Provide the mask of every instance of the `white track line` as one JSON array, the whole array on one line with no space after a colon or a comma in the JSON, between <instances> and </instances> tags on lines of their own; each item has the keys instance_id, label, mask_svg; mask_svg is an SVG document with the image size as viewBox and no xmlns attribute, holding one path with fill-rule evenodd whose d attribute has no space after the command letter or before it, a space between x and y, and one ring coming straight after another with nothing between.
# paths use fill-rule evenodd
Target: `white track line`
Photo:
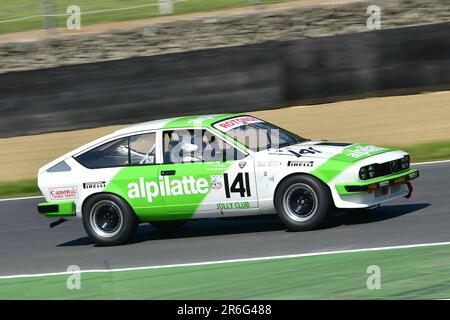
<instances>
[{"instance_id":1,"label":"white track line","mask_svg":"<svg viewBox=\"0 0 450 320\"><path fill-rule=\"evenodd\" d=\"M410 165L425 165L434 164L449 163L450 161L450 160L442 160L438 161L434 161L426 162L413 163Z\"/></svg>"},{"instance_id":2,"label":"white track line","mask_svg":"<svg viewBox=\"0 0 450 320\"><path fill-rule=\"evenodd\" d=\"M44 198L43 196L29 196L31 197L26 197L12 198L4 199L0 199L0 202L14 201L21 200L39 199Z\"/></svg>"},{"instance_id":3,"label":"white track line","mask_svg":"<svg viewBox=\"0 0 450 320\"><path fill-rule=\"evenodd\" d=\"M344 250L328 251L310 253L285 255L250 258L222 260L201 262L199 262L153 266L135 267L128 268L108 269L86 270L82 270L79 272L60 272L36 274L26 274L18 275L0 276L0 279L28 278L33 277L55 276L62 275L71 275L75 273L104 273L113 272L134 271L181 267L201 266L219 264L231 263L250 262L272 260L279 259L296 258L337 254L346 253L353 253L377 251L399 249L417 248L422 247L439 246L450 245L450 242L438 242L436 243L429 243L405 245L392 246L369 248Z\"/></svg>"},{"instance_id":4,"label":"white track line","mask_svg":"<svg viewBox=\"0 0 450 320\"><path fill-rule=\"evenodd\" d=\"M34 196L30 197L24 197L14 198L4 199L0 199L0 202L12 201L16 201L33 199L37 199L44 198L43 196ZM422 162L418 163L411 163L412 166L428 165L433 164L450 163L450 160L441 160L439 161Z\"/></svg>"}]
</instances>

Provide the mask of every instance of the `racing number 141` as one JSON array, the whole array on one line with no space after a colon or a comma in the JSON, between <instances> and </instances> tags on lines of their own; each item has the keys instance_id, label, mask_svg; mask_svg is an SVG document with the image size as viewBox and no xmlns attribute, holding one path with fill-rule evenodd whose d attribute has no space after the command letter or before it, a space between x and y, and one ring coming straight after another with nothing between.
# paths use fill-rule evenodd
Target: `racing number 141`
<instances>
[{"instance_id":1,"label":"racing number 141","mask_svg":"<svg viewBox=\"0 0 450 320\"><path fill-rule=\"evenodd\" d=\"M244 173L240 172L242 173L238 173L236 177L232 183L230 187L229 182L229 178L227 173L224 173L224 179L226 198L230 198L231 196L230 192L231 193L239 193L241 197L250 197L251 195L250 185L249 180L249 174L248 172Z\"/></svg>"}]
</instances>

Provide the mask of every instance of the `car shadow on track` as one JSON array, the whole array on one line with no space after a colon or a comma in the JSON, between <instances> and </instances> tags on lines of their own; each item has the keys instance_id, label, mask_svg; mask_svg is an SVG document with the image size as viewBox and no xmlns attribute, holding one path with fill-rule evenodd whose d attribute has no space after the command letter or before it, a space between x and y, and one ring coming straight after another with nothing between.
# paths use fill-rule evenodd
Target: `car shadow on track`
<instances>
[{"instance_id":1,"label":"car shadow on track","mask_svg":"<svg viewBox=\"0 0 450 320\"><path fill-rule=\"evenodd\" d=\"M285 228L276 216L267 216L265 217L242 218L228 219L202 219L190 221L181 229L174 233L164 233L151 226L149 223L142 223L138 229L130 244L133 244L147 241L168 239L191 238L195 237L212 236L240 234L283 230ZM58 247L67 246L76 246L91 245L95 243L87 237L83 237L63 243L58 245Z\"/></svg>"},{"instance_id":2,"label":"car shadow on track","mask_svg":"<svg viewBox=\"0 0 450 320\"><path fill-rule=\"evenodd\" d=\"M415 212L430 206L430 203L417 203L413 204L389 205L379 207L375 211L359 212L343 211L335 212L320 229L324 229L335 228L340 226L344 226L364 224L368 224L392 219Z\"/></svg>"},{"instance_id":3,"label":"car shadow on track","mask_svg":"<svg viewBox=\"0 0 450 320\"><path fill-rule=\"evenodd\" d=\"M212 219L196 220L188 222L183 228L175 233L164 234L147 223L141 224L129 245L149 241L169 239L177 239L198 237L227 235L275 231L282 231L286 229L276 216L266 216L264 217L255 217L228 219ZM334 212L332 215L319 230L334 228L347 225L354 225L372 223L396 218L428 207L431 204L425 203L418 203L414 204L390 205L380 207L375 212L359 213L349 213L344 211ZM71 246L75 246L94 245L94 242L87 237L83 237L57 245L58 247Z\"/></svg>"}]
</instances>

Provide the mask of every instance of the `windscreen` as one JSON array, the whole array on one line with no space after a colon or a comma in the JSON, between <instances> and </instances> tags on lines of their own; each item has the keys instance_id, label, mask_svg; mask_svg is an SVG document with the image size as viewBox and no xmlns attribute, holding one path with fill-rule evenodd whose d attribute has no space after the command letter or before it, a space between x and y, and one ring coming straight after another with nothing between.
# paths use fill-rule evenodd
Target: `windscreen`
<instances>
[{"instance_id":1,"label":"windscreen","mask_svg":"<svg viewBox=\"0 0 450 320\"><path fill-rule=\"evenodd\" d=\"M240 116L227 119L214 124L213 127L219 130L248 148L253 151L259 151L271 148L279 148L306 141L308 140L272 124L250 116Z\"/></svg>"}]
</instances>

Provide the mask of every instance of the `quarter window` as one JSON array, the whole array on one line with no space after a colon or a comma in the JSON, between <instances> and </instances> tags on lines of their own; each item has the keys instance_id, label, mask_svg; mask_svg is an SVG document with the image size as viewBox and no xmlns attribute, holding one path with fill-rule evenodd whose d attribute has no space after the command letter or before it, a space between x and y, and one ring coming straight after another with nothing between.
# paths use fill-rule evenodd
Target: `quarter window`
<instances>
[{"instance_id":1,"label":"quarter window","mask_svg":"<svg viewBox=\"0 0 450 320\"><path fill-rule=\"evenodd\" d=\"M113 167L126 166L129 164L129 160L128 143L129 137L115 140L102 145L89 151L84 153L74 158L85 167L92 169Z\"/></svg>"},{"instance_id":2,"label":"quarter window","mask_svg":"<svg viewBox=\"0 0 450 320\"><path fill-rule=\"evenodd\" d=\"M118 139L101 145L74 158L84 166L91 169L107 168L114 167L120 167L132 165L140 165L155 164L156 146L156 133L149 133Z\"/></svg>"},{"instance_id":3,"label":"quarter window","mask_svg":"<svg viewBox=\"0 0 450 320\"><path fill-rule=\"evenodd\" d=\"M149 133L147 134L138 135L130 137L130 164L133 165L151 164L155 164L156 138L156 133Z\"/></svg>"}]
</instances>

